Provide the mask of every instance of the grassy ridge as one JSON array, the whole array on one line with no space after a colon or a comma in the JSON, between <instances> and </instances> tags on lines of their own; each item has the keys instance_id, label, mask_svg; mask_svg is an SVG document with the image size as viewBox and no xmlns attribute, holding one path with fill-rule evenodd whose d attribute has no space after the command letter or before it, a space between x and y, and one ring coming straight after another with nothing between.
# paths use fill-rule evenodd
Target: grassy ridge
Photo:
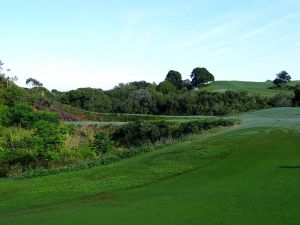
<instances>
[{"instance_id":1,"label":"grassy ridge","mask_svg":"<svg viewBox=\"0 0 300 225\"><path fill-rule=\"evenodd\" d=\"M269 81L265 82L258 82L238 81L217 81L213 83L208 85L207 86L203 88L208 91L225 92L226 90L241 91L247 91L251 94L256 94L265 96L270 97L282 92L281 90L272 89L268 89L274 86L272 82ZM289 85L295 85L295 82L290 82ZM292 91L283 91L287 93L292 94Z\"/></svg>"},{"instance_id":2,"label":"grassy ridge","mask_svg":"<svg viewBox=\"0 0 300 225\"><path fill-rule=\"evenodd\" d=\"M1 202L0 207L0 224L7 224L105 224L205 224L233 224L250 225L254 224L279 225L295 225L300 223L300 217L298 213L300 206L299 198L300 176L300 154L299 147L300 109L285 108L266 110L241 116L244 121L242 125L205 136L201 136L188 142L175 144L147 154L138 156L115 164L72 173L38 178L30 180L0 182L0 189Z\"/></svg>"}]
</instances>

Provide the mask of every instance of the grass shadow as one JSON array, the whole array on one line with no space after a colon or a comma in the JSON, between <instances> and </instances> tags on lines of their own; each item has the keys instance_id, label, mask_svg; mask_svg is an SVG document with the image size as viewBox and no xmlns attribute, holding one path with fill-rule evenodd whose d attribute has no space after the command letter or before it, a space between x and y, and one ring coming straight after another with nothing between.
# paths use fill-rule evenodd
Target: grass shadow
<instances>
[{"instance_id":1,"label":"grass shadow","mask_svg":"<svg viewBox=\"0 0 300 225\"><path fill-rule=\"evenodd\" d=\"M279 166L279 168L284 169L300 169L300 166Z\"/></svg>"}]
</instances>

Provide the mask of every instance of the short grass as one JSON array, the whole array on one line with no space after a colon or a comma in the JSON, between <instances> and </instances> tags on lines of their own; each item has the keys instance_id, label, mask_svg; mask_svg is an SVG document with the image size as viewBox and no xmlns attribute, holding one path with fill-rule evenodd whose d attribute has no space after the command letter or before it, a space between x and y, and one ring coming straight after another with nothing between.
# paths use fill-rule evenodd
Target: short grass
<instances>
[{"instance_id":1,"label":"short grass","mask_svg":"<svg viewBox=\"0 0 300 225\"><path fill-rule=\"evenodd\" d=\"M284 93L292 94L292 91L284 91L273 89L268 89L273 86L273 83L269 81L267 82L257 82L237 81L217 81L213 83L208 85L204 88L204 89L208 91L223 92L227 90L240 91L248 91L249 94L257 94L269 97L273 96L281 92L286 92ZM296 83L294 82L290 82L289 85L293 85Z\"/></svg>"},{"instance_id":2,"label":"short grass","mask_svg":"<svg viewBox=\"0 0 300 225\"><path fill-rule=\"evenodd\" d=\"M30 180L4 181L0 182L0 224L6 225L23 224L70 224L74 225L78 224L133 225L142 224L149 225L158 224L245 225L293 225L300 224L300 191L300 140L299 136L300 122L300 108L283 108L281 109L271 109L242 115L243 123L238 126L194 138L189 141L168 146L153 152L118 162L114 164L76 172L45 177L35 178Z\"/></svg>"}]
</instances>

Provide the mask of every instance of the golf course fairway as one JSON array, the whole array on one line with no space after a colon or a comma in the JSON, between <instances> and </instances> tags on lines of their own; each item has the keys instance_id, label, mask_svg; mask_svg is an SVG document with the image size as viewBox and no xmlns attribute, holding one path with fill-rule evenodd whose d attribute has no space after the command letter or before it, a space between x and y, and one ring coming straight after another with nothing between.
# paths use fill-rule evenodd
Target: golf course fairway
<instances>
[{"instance_id":1,"label":"golf course fairway","mask_svg":"<svg viewBox=\"0 0 300 225\"><path fill-rule=\"evenodd\" d=\"M241 124L230 128L224 128L194 137L184 142L178 142L156 150L109 165L69 173L23 180L6 180L0 181L0 225L100 225L158 225L162 224L183 225L294 225L300 224L300 108L275 108L240 115Z\"/></svg>"}]
</instances>

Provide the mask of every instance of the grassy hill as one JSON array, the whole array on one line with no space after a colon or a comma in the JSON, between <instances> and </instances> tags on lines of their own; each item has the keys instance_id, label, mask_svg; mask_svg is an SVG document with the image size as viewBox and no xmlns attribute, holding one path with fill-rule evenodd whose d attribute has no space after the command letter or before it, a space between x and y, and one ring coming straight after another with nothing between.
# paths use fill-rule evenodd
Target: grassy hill
<instances>
[{"instance_id":1,"label":"grassy hill","mask_svg":"<svg viewBox=\"0 0 300 225\"><path fill-rule=\"evenodd\" d=\"M271 81L265 82L258 82L238 81L217 81L211 84L210 84L204 88L204 89L208 91L225 92L226 90L241 91L247 91L251 94L257 94L270 97L281 92L283 92L281 90L269 89L269 88L274 86L272 82ZM296 83L294 82L290 82L289 85L293 85ZM285 92L292 94L292 91L284 91Z\"/></svg>"},{"instance_id":2,"label":"grassy hill","mask_svg":"<svg viewBox=\"0 0 300 225\"><path fill-rule=\"evenodd\" d=\"M250 225L256 224L265 225L293 225L300 224L300 217L298 212L300 208L299 193L300 181L300 153L299 149L300 113L300 108L275 108L241 115L242 124L228 129L223 129L204 135L198 135L183 143L176 143L149 153L108 165L66 174L55 175L27 180L9 180L0 182L0 224L6 225L23 224L73 224L104 224L108 225L127 224L194 224L209 225L213 224Z\"/></svg>"}]
</instances>

